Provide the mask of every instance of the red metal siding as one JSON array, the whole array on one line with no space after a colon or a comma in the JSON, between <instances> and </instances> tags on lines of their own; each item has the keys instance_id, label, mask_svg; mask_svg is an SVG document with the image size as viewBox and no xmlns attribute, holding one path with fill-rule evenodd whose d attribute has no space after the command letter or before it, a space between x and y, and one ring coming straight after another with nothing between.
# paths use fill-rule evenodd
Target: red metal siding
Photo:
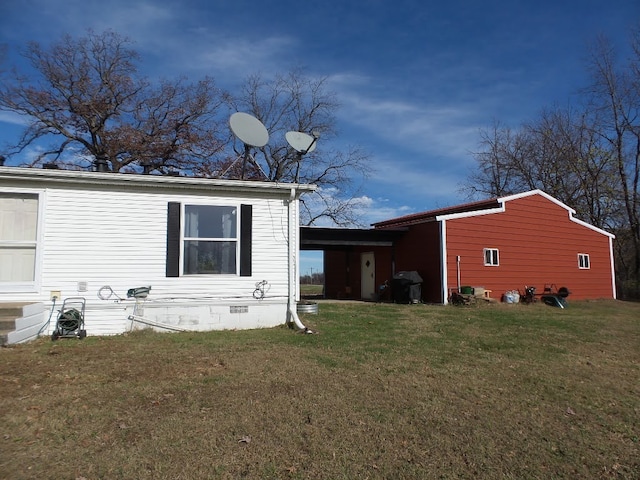
<instances>
[{"instance_id":1,"label":"red metal siding","mask_svg":"<svg viewBox=\"0 0 640 480\"><path fill-rule=\"evenodd\" d=\"M392 258L393 252L391 247L352 247L347 250L328 250L324 252L325 297L341 299L361 299L361 254L367 252L373 252L375 259L375 281L376 289L386 280L390 281L392 277Z\"/></svg>"},{"instance_id":2,"label":"red metal siding","mask_svg":"<svg viewBox=\"0 0 640 480\"><path fill-rule=\"evenodd\" d=\"M347 298L354 298L352 293L357 292L359 298L360 290L360 285L359 254L355 254L350 251L340 251L328 250L324 252L324 272L325 280L324 293L326 298L342 299ZM357 257L357 262L352 261ZM353 288L357 285L357 289Z\"/></svg>"},{"instance_id":3,"label":"red metal siding","mask_svg":"<svg viewBox=\"0 0 640 480\"><path fill-rule=\"evenodd\" d=\"M375 247L377 248L367 250L374 252L376 269L375 272L376 289L386 281L391 281L392 277L393 251L391 247Z\"/></svg>"},{"instance_id":4,"label":"red metal siding","mask_svg":"<svg viewBox=\"0 0 640 480\"><path fill-rule=\"evenodd\" d=\"M499 298L507 290L523 290L525 285L536 287L538 293L542 293L545 284L554 284L559 288L565 285L571 292L571 299L613 298L609 242L609 237L570 220L566 209L540 195L533 195L505 202L506 212L456 219L446 221L448 289L457 288L456 255L461 257L460 267L461 285L480 286L492 290L492 297ZM484 266L483 248L495 248L499 250L499 266ZM578 269L578 253L589 254L591 269Z\"/></svg>"},{"instance_id":5,"label":"red metal siding","mask_svg":"<svg viewBox=\"0 0 640 480\"><path fill-rule=\"evenodd\" d=\"M443 302L441 292L440 243L439 222L432 222L412 225L407 233L398 241L396 249L396 271L417 271L423 279L422 290L422 299L428 303L439 303Z\"/></svg>"}]
</instances>

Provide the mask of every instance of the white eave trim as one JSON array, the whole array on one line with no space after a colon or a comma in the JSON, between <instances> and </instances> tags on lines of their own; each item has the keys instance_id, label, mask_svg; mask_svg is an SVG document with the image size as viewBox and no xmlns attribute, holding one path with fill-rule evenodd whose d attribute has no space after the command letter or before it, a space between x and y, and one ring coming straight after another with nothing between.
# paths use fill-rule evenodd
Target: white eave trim
<instances>
[{"instance_id":1,"label":"white eave trim","mask_svg":"<svg viewBox=\"0 0 640 480\"><path fill-rule=\"evenodd\" d=\"M582 226L590 229L596 232L609 237L609 238L614 239L615 235L611 233L601 229L581 220L577 219L572 216L574 215L570 213L569 217L571 221L572 221Z\"/></svg>"},{"instance_id":2,"label":"white eave trim","mask_svg":"<svg viewBox=\"0 0 640 480\"><path fill-rule=\"evenodd\" d=\"M506 203L510 201L534 195L539 195L561 207L567 211L570 220L580 225L610 238L615 238L615 235L586 222L578 219L574 217L576 211L572 208L539 189L512 195L496 199L501 206L497 208L473 211L439 216L435 217L437 221L441 221L485 215L489 214L502 213L506 211Z\"/></svg>"},{"instance_id":3,"label":"white eave trim","mask_svg":"<svg viewBox=\"0 0 640 480\"><path fill-rule=\"evenodd\" d=\"M478 210L459 213L444 215L440 215L435 217L436 221L444 221L454 219L464 218L485 215L499 213L503 213L505 210L503 203L500 207L488 209Z\"/></svg>"},{"instance_id":4,"label":"white eave trim","mask_svg":"<svg viewBox=\"0 0 640 480\"><path fill-rule=\"evenodd\" d=\"M298 184L256 181L231 180L161 175L124 174L120 173L61 170L13 167L0 167L0 181L20 182L30 182L75 185L93 185L105 187L114 186L120 187L124 186L144 188L162 188L173 189L177 188L193 190L259 192L268 193L280 192L288 194L294 189L298 194L315 191L318 186L307 184Z\"/></svg>"},{"instance_id":5,"label":"white eave trim","mask_svg":"<svg viewBox=\"0 0 640 480\"><path fill-rule=\"evenodd\" d=\"M556 204L569 212L569 219L574 222L582 226L590 229L596 232L609 237L610 238L615 238L615 235L586 222L573 217L576 213L575 209L572 208L548 194L541 190L537 189L530 191L503 197L498 199L499 202L504 202L537 194Z\"/></svg>"},{"instance_id":6,"label":"white eave trim","mask_svg":"<svg viewBox=\"0 0 640 480\"><path fill-rule=\"evenodd\" d=\"M502 203L518 199L523 198L534 195L539 195L554 203L563 208L575 215L576 211L562 202L543 191L539 189L529 191L502 197L497 199L498 202Z\"/></svg>"}]
</instances>

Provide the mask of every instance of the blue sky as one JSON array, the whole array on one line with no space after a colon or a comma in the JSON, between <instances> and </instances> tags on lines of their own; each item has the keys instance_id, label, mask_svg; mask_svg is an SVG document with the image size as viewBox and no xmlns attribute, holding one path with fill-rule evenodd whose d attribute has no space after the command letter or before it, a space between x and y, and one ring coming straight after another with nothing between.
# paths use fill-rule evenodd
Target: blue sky
<instances>
[{"instance_id":1,"label":"blue sky","mask_svg":"<svg viewBox=\"0 0 640 480\"><path fill-rule=\"evenodd\" d=\"M362 192L363 219L366 224L410 213L452 205L466 200L459 192L459 184L475 166L471 152L478 150L479 131L490 127L495 120L514 127L534 117L545 105L566 104L587 80L585 64L589 43L602 33L625 53L631 28L640 25L640 3L636 0L447 0L327 0L312 2L281 0L111 0L5 0L0 3L0 44L9 47L8 64L16 61L17 50L33 40L45 45L67 33L81 37L89 27L98 32L109 28L131 38L142 57L142 72L153 78L185 75L193 81L209 74L223 87L233 90L251 72L266 75L303 65L309 74L327 77L342 106L338 112L339 144L362 146L371 156L371 176ZM14 117L0 111L0 143L14 139L19 130ZM321 268L318 255L304 255L302 273Z\"/></svg>"}]
</instances>

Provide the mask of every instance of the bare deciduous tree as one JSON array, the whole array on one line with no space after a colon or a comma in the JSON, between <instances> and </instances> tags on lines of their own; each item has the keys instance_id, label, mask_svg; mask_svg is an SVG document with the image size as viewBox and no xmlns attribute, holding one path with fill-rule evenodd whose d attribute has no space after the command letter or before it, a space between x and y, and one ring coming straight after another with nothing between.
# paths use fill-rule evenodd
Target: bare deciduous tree
<instances>
[{"instance_id":1,"label":"bare deciduous tree","mask_svg":"<svg viewBox=\"0 0 640 480\"><path fill-rule=\"evenodd\" d=\"M617 62L615 51L605 39L599 38L592 50L589 62L590 83L583 93L584 105L578 108L556 108L543 110L536 119L523 125L515 131L498 124L482 134L481 150L474 155L479 168L468 179L462 189L472 196L482 195L500 196L528 189L540 188L576 209L578 215L599 227L608 229L616 234L616 273L624 297L640 297L640 193L638 189L640 181L640 29L633 36L632 48L633 56L628 64Z\"/></svg>"},{"instance_id":2,"label":"bare deciduous tree","mask_svg":"<svg viewBox=\"0 0 640 480\"><path fill-rule=\"evenodd\" d=\"M267 80L259 75L251 75L242 87L239 94L228 99L232 109L252 114L264 124L270 135L268 144L256 150L255 159L269 181L284 182L295 182L315 184L319 187L316 193L303 196L301 209L304 223L312 224L324 219L336 225L344 226L358 223L357 200L359 189L368 173L368 156L359 147L349 147L337 149L330 147L337 134L335 113L339 105L334 94L328 91L326 78L311 78L297 68L286 74ZM289 146L284 137L289 130L319 136L315 150L301 156Z\"/></svg>"},{"instance_id":3,"label":"bare deciduous tree","mask_svg":"<svg viewBox=\"0 0 640 480\"><path fill-rule=\"evenodd\" d=\"M632 38L632 49L633 55L627 65L620 65L616 57L616 51L605 38L599 38L591 53L589 66L592 80L588 90L591 110L598 120L597 131L610 152L617 174L617 188L615 194L615 200L625 214L622 219L618 242L622 251L628 252L625 265L628 270L627 278L623 279L628 285L634 281L636 294L640 296L640 193L639 189L640 175L640 27ZM629 241L630 245L622 244Z\"/></svg>"},{"instance_id":4,"label":"bare deciduous tree","mask_svg":"<svg viewBox=\"0 0 640 480\"><path fill-rule=\"evenodd\" d=\"M368 156L356 147L335 148L337 100L328 90L326 78L313 79L298 69L265 81L260 75L250 76L235 96L219 91L210 77L193 84L182 79L152 83L137 73L138 56L126 38L109 31L99 34L91 32L79 40L66 35L48 49L34 43L23 53L33 67L30 73L4 72L0 92L0 109L17 113L30 121L24 133L7 155L17 154L33 144L41 147L46 140L50 144L27 163L29 167L54 162L62 168L85 168L104 163L113 171L156 171L162 173L177 170L188 175L317 184L319 190L302 198L303 223L311 224L325 219L337 225L358 224L358 191L368 172ZM238 159L244 152L232 153L233 139L228 128L228 111L240 111L254 115L266 126L270 135L270 143L258 149L248 165ZM303 132L321 136L315 151L301 155L290 147L284 138L287 131Z\"/></svg>"},{"instance_id":5,"label":"bare deciduous tree","mask_svg":"<svg viewBox=\"0 0 640 480\"><path fill-rule=\"evenodd\" d=\"M224 146L216 137L218 132L216 115L223 98L211 79L207 78L195 84L187 84L183 78L172 82L164 80L156 87L137 73L138 54L129 47L130 41L111 31L98 34L89 31L86 37L75 39L68 35L47 49L35 43L30 44L23 55L30 61L34 76L14 71L9 78L6 74L0 89L0 108L24 116L30 124L9 154L14 154L39 141L47 140L50 145L30 162L30 167L51 161L70 169L85 166L97 160L105 161L113 171L138 170L145 164L149 170L159 170L188 168L201 159L208 158Z\"/></svg>"}]
</instances>

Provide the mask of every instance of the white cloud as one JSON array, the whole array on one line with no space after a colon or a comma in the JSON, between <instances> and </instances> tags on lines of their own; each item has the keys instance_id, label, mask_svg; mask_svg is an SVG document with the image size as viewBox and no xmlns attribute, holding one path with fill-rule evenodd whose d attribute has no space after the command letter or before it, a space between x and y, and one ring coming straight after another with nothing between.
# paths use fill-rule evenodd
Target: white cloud
<instances>
[{"instance_id":1,"label":"white cloud","mask_svg":"<svg viewBox=\"0 0 640 480\"><path fill-rule=\"evenodd\" d=\"M30 123L29 118L23 115L20 115L16 113L7 111L0 111L0 121L8 124L15 125L22 127L26 126Z\"/></svg>"},{"instance_id":2,"label":"white cloud","mask_svg":"<svg viewBox=\"0 0 640 480\"><path fill-rule=\"evenodd\" d=\"M410 151L427 156L431 155L459 159L468 155L475 146L479 128L477 114L472 105L421 104L417 102L410 102L403 99L380 100L361 92L341 92L340 97L343 104L341 120L370 132L373 137L383 139L406 151Z\"/></svg>"},{"instance_id":3,"label":"white cloud","mask_svg":"<svg viewBox=\"0 0 640 480\"><path fill-rule=\"evenodd\" d=\"M242 79L250 73L261 72L268 74L276 70L278 64L287 58L287 51L295 47L295 42L291 37L283 36L273 36L255 41L246 37L213 37L203 43L196 49L192 49L189 55L176 55L175 61L182 62L184 68L213 75L217 77Z\"/></svg>"}]
</instances>

